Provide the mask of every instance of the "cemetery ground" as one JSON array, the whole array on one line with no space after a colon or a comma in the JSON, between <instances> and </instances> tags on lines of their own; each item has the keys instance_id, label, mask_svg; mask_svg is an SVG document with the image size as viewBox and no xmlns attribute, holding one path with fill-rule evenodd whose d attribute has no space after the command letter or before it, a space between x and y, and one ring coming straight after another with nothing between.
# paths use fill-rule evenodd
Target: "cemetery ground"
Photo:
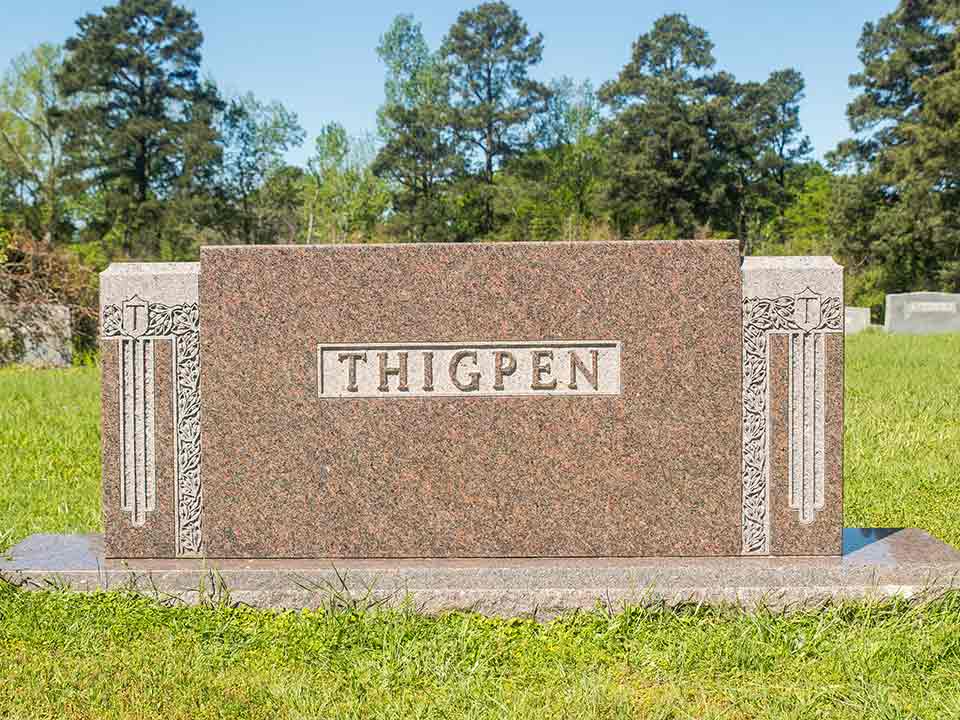
<instances>
[{"instance_id":1,"label":"cemetery ground","mask_svg":"<svg viewBox=\"0 0 960 720\"><path fill-rule=\"evenodd\" d=\"M368 608L361 597L329 596L322 611L274 613L231 606L228 596L213 594L207 607L185 607L118 592L83 595L57 591L28 592L0 583L0 715L7 717L452 717L879 718L960 716L960 592L929 599L847 602L792 612L707 607L599 609L543 623L527 619L502 620L461 613L430 617L412 611ZM911 337L868 331L847 340L846 383L845 526L920 527L960 547L960 335ZM97 368L41 371L0 369L0 552L34 532L87 532L100 530Z\"/></svg>"}]
</instances>

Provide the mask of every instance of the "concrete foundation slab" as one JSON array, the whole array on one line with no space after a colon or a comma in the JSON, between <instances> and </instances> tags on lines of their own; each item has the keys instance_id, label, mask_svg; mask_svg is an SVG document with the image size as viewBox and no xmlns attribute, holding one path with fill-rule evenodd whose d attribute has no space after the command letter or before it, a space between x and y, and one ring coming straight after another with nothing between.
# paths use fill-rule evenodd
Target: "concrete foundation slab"
<instances>
[{"instance_id":1,"label":"concrete foundation slab","mask_svg":"<svg viewBox=\"0 0 960 720\"><path fill-rule=\"evenodd\" d=\"M592 608L599 602L616 609L625 604L698 602L751 604L762 602L772 606L805 605L832 599L898 596L911 597L960 587L960 551L917 529L847 529L843 532L843 554L839 557L603 558L538 559L342 560L306 559L249 560L173 559L105 560L102 535L33 535L9 550L0 561L0 578L30 589L61 587L84 591L128 588L165 600L196 603L218 598L264 608L313 608L348 599L392 605L408 602L421 611L470 610L501 616L533 614L542 618L578 608Z\"/></svg>"}]
</instances>

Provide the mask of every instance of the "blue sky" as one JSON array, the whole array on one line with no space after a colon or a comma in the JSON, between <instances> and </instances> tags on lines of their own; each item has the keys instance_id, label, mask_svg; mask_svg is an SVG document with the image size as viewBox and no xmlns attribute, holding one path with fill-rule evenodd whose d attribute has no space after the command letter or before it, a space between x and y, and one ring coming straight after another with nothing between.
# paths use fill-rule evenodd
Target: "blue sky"
<instances>
[{"instance_id":1,"label":"blue sky","mask_svg":"<svg viewBox=\"0 0 960 720\"><path fill-rule=\"evenodd\" d=\"M545 35L544 60L534 74L544 80L566 74L577 80L590 79L596 86L615 76L629 58L631 42L664 13L682 12L708 32L716 47L717 67L733 72L740 80L762 80L774 69L796 67L803 73L808 86L800 117L819 157L848 134L844 108L852 96L847 86L848 75L859 69L856 46L864 22L879 18L896 7L896 0L808 0L804 3L698 0L681 2L592 0L570 3L541 0L515 0L511 4L521 13L531 30ZM205 37L204 68L221 86L234 91L251 91L263 100L277 99L296 112L309 136L305 146L289 155L292 162L303 162L310 152L315 134L325 122L339 121L354 135L375 129L375 110L382 101L384 73L373 48L395 14L411 13L422 22L427 41L435 48L460 11L478 2L441 2L437 0L354 0L187 0L181 3L194 10ZM5 68L14 56L43 41L62 42L75 31L74 19L107 4L101 0L4 0L0 28L0 64Z\"/></svg>"}]
</instances>

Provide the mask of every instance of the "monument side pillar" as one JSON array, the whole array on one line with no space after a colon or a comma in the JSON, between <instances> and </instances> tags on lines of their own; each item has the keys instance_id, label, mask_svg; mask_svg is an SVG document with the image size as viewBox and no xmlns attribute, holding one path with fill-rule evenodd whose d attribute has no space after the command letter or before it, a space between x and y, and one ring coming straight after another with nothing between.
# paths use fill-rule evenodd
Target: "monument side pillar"
<instances>
[{"instance_id":1,"label":"monument side pillar","mask_svg":"<svg viewBox=\"0 0 960 720\"><path fill-rule=\"evenodd\" d=\"M114 263L100 275L102 411L101 428L103 503L106 557L190 557L202 554L202 492L200 474L200 388L198 263Z\"/></svg>"},{"instance_id":2,"label":"monument side pillar","mask_svg":"<svg viewBox=\"0 0 960 720\"><path fill-rule=\"evenodd\" d=\"M828 257L746 257L743 262L743 555L839 555L841 550L842 506L843 385L843 268Z\"/></svg>"}]
</instances>

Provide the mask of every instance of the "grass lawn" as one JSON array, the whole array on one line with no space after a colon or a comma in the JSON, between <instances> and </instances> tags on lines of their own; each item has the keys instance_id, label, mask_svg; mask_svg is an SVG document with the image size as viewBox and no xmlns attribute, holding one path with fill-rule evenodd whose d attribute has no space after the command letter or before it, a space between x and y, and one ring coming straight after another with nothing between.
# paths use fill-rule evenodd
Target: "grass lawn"
<instances>
[{"instance_id":1,"label":"grass lawn","mask_svg":"<svg viewBox=\"0 0 960 720\"><path fill-rule=\"evenodd\" d=\"M282 614L226 607L174 608L119 593L24 592L0 583L0 717L329 718L423 717L866 718L960 718L960 592L927 602L843 603L817 611L747 613L728 608L634 608L618 613L577 613L545 624L461 614L427 617L411 612L344 609ZM852 526L919 526L960 547L960 336L913 338L869 332L847 340L845 523ZM60 371L0 370L0 551L34 532L71 532L99 530L98 385L95 368Z\"/></svg>"}]
</instances>

